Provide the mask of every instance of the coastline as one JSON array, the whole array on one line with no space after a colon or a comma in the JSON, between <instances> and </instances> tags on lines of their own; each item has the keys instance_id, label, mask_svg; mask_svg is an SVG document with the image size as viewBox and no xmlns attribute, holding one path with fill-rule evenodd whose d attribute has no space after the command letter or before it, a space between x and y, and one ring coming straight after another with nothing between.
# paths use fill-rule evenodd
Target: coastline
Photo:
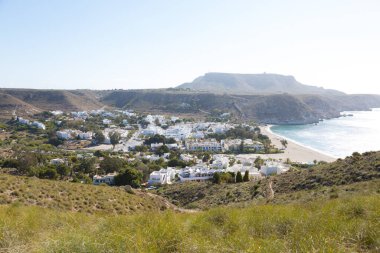
<instances>
[{"instance_id":1,"label":"coastline","mask_svg":"<svg viewBox=\"0 0 380 253\"><path fill-rule=\"evenodd\" d=\"M260 127L262 133L268 136L271 140L272 144L279 148L282 148L281 139L286 139L288 143L286 148L283 153L275 154L270 154L262 155L262 157L286 160L288 157L291 161L298 162L307 163L312 162L315 160L319 161L334 162L337 158L327 154L322 153L322 152L309 147L305 146L290 139L279 135L274 133L270 129L271 125Z\"/></svg>"}]
</instances>

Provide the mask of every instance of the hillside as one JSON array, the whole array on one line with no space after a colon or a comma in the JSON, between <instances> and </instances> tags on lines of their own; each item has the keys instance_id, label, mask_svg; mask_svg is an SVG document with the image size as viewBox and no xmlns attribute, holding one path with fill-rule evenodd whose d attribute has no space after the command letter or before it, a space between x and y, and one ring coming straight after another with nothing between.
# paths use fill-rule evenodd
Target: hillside
<instances>
[{"instance_id":1,"label":"hillside","mask_svg":"<svg viewBox=\"0 0 380 253\"><path fill-rule=\"evenodd\" d=\"M214 110L230 112L237 117L253 120L261 123L278 124L301 124L318 122L321 119L331 118L339 116L341 111L350 110L368 110L374 107L380 107L380 95L347 95L337 96L303 95L277 94L267 95L238 95L220 94L172 89L166 90L145 90L113 91L102 97L101 102L110 106L121 108L128 108L143 112L159 112L203 114Z\"/></svg>"},{"instance_id":2,"label":"hillside","mask_svg":"<svg viewBox=\"0 0 380 253\"><path fill-rule=\"evenodd\" d=\"M316 201L305 204L275 205L258 205L241 208L219 208L197 213L153 212L139 214L110 216L106 214L89 215L64 211L56 211L34 207L26 207L19 204L0 206L0 252L32 253L37 252L93 252L163 252L266 252L270 253L287 252L378 252L380 248L380 237L379 220L380 198L374 195L366 195L323 201Z\"/></svg>"},{"instance_id":3,"label":"hillside","mask_svg":"<svg viewBox=\"0 0 380 253\"><path fill-rule=\"evenodd\" d=\"M37 108L36 107L21 100L8 94L2 93L0 91L0 119L5 119L10 117L17 111L19 115L23 116L26 115L32 115L41 111Z\"/></svg>"},{"instance_id":4,"label":"hillside","mask_svg":"<svg viewBox=\"0 0 380 253\"><path fill-rule=\"evenodd\" d=\"M9 95L12 100L9 100L6 104L8 108L16 109L17 114L22 114L24 107L28 108L32 108L39 111L50 110L75 111L82 110L98 109L104 106L103 104L99 102L99 96L94 91L84 90L47 90L25 89L0 89L0 93ZM10 116L9 112L4 105L4 102L0 102L1 110L4 115Z\"/></svg>"},{"instance_id":5,"label":"hillside","mask_svg":"<svg viewBox=\"0 0 380 253\"><path fill-rule=\"evenodd\" d=\"M158 191L159 194L169 199L174 204L188 208L200 208L202 209L222 205L254 203L265 203L269 201L279 203L305 202L317 199L328 199L332 197L379 193L380 185L380 151L376 152L369 152L362 155L357 155L343 159L339 159L335 162L327 164L319 165L311 169L295 169L284 174L275 176L256 182L250 182L235 184L214 184L210 182L196 183L189 183L168 185ZM275 198L271 198L269 185L271 184Z\"/></svg>"},{"instance_id":6,"label":"hillside","mask_svg":"<svg viewBox=\"0 0 380 253\"><path fill-rule=\"evenodd\" d=\"M319 87L301 84L292 76L288 76L276 74L243 74L221 73L206 73L206 74L197 78L192 83L187 83L177 86L177 88L208 91L216 93L248 94L274 94L278 93L301 94L337 95L342 95L345 93L334 90L330 90Z\"/></svg>"},{"instance_id":7,"label":"hillside","mask_svg":"<svg viewBox=\"0 0 380 253\"><path fill-rule=\"evenodd\" d=\"M58 181L45 180L33 178L0 174L0 204L9 204L16 203L29 206L38 206L53 209L79 212L90 213L125 214L147 211L158 211L173 208L166 201L149 194L137 191L134 194L128 193L122 188L103 186L96 186L83 184Z\"/></svg>"},{"instance_id":8,"label":"hillside","mask_svg":"<svg viewBox=\"0 0 380 253\"><path fill-rule=\"evenodd\" d=\"M133 109L140 112L161 113L190 114L194 116L204 116L216 111L230 112L235 118L253 120L260 123L275 124L299 124L314 123L327 118L339 117L341 111L350 110L368 110L375 107L380 107L380 95L325 95L311 94L297 95L293 94L245 95L222 94L198 91L179 89L133 90L112 90L102 91L80 90L39 90L17 89L0 89L1 94L8 95L0 103L0 117L9 119L15 110L17 115L28 115L34 112L49 110L77 111L82 110L100 109L104 107Z\"/></svg>"}]
</instances>

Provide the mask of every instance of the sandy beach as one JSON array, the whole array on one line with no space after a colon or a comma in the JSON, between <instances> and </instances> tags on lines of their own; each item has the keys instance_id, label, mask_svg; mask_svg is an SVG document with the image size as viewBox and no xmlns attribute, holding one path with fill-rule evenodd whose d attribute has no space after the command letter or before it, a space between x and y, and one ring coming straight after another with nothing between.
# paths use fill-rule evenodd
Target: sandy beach
<instances>
[{"instance_id":1,"label":"sandy beach","mask_svg":"<svg viewBox=\"0 0 380 253\"><path fill-rule=\"evenodd\" d=\"M287 140L287 147L284 151L284 153L274 154L260 155L261 157L266 158L282 159L285 160L288 158L292 161L297 162L313 162L314 160L321 161L331 162L337 160L334 157L324 154L312 149L305 147L294 142L288 139ZM264 127L260 127L262 133L268 136L271 140L273 145L279 148L282 148L282 145L280 141L284 138L273 133L269 130L270 126L266 126ZM254 156L252 155L242 155L245 156ZM256 156L258 155L253 155Z\"/></svg>"}]
</instances>

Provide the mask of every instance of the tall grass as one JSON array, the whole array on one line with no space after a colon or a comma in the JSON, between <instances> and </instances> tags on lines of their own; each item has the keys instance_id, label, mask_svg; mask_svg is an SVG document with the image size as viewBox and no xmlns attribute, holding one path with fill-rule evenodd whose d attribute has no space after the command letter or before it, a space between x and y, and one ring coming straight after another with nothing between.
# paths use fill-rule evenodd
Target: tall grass
<instances>
[{"instance_id":1,"label":"tall grass","mask_svg":"<svg viewBox=\"0 0 380 253\"><path fill-rule=\"evenodd\" d=\"M370 196L333 199L328 201L300 204L251 206L243 208L219 208L197 213L177 213L170 211L135 214L127 216L121 215L91 214L64 212L36 207L28 207L17 204L0 207L0 252L165 252L380 252L380 199L378 193Z\"/></svg>"}]
</instances>

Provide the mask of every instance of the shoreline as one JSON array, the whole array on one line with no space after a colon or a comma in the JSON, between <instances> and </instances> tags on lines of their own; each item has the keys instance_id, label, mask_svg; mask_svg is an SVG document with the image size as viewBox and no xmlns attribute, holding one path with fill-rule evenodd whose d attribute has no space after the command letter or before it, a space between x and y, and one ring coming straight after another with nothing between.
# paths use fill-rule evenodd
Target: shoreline
<instances>
[{"instance_id":1,"label":"shoreline","mask_svg":"<svg viewBox=\"0 0 380 253\"><path fill-rule=\"evenodd\" d=\"M332 162L339 158L331 156L333 155L326 154L318 150L308 147L286 137L273 133L269 128L273 125L269 125L260 127L262 133L269 137L273 145L279 148L282 148L281 139L286 139L288 143L286 149L285 147L284 153L274 154L266 154L265 156L269 158L280 159L286 160L288 157L292 161L296 162L309 163L313 162L314 160L321 161Z\"/></svg>"}]
</instances>

